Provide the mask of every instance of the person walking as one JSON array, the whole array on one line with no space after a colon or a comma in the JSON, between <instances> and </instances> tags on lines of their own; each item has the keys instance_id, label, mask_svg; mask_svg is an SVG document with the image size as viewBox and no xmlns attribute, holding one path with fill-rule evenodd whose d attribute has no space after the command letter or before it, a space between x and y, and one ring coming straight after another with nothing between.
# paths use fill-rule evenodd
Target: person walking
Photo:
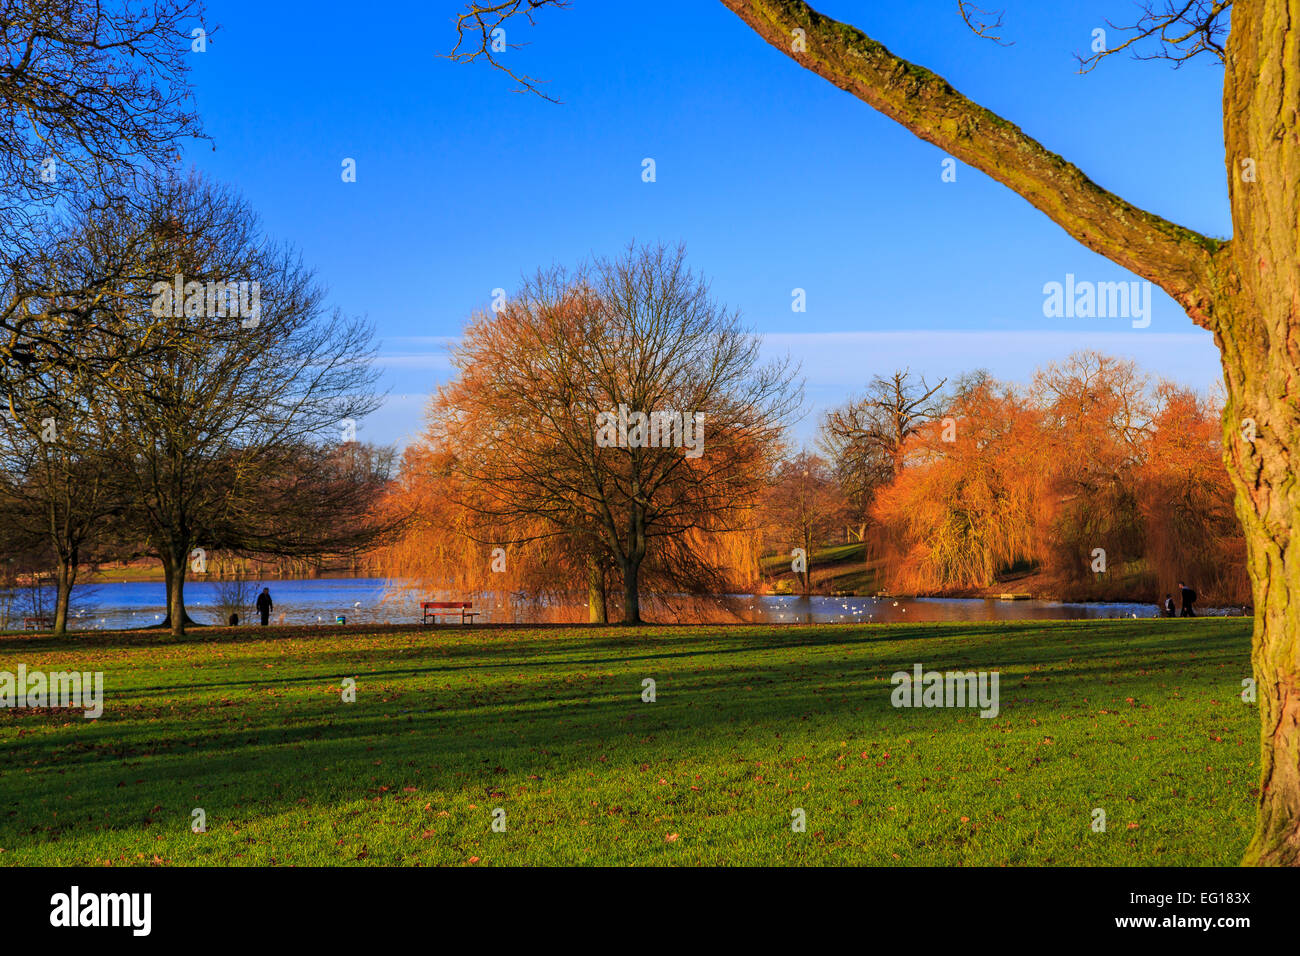
<instances>
[{"instance_id":1,"label":"person walking","mask_svg":"<svg viewBox=\"0 0 1300 956\"><path fill-rule=\"evenodd\" d=\"M1194 611L1194 603L1197 597L1196 592L1184 583L1180 581L1178 585L1182 604L1181 616L1188 617L1195 616Z\"/></svg>"},{"instance_id":2,"label":"person walking","mask_svg":"<svg viewBox=\"0 0 1300 956\"><path fill-rule=\"evenodd\" d=\"M269 622L269 616L273 605L271 597L269 593L269 589L264 587L263 591L259 595L256 600L256 607L260 616L262 626L267 626Z\"/></svg>"},{"instance_id":3,"label":"person walking","mask_svg":"<svg viewBox=\"0 0 1300 956\"><path fill-rule=\"evenodd\" d=\"M1176 615L1175 605L1171 594L1167 594L1164 603L1163 607L1164 617L1175 617Z\"/></svg>"}]
</instances>

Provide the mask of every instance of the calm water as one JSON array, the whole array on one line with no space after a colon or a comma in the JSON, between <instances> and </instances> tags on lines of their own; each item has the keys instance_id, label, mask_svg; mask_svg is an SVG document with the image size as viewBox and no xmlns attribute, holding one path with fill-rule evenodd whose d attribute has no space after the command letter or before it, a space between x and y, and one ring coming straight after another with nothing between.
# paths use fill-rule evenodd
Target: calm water
<instances>
[{"instance_id":1,"label":"calm water","mask_svg":"<svg viewBox=\"0 0 1300 956\"><path fill-rule=\"evenodd\" d=\"M826 623L924 621L974 621L1158 617L1155 605L1119 603L1068 603L1041 601L1006 602L981 599L908 599L904 598L740 596L733 599L742 617L753 623ZM381 578L326 578L306 580L265 581L258 584L269 587L274 603L271 621L293 624L332 624L340 614L350 623L409 622L419 620L418 598L393 595L390 580ZM74 593L70 626L76 628L131 628L159 624L165 615L165 586L160 582L115 582L78 588ZM205 624L223 623L214 607L217 596L215 583L192 581L185 588L187 610L195 621ZM527 623L529 611L516 611L507 600L490 598L473 602L485 612L479 622ZM1204 614L1241 614L1240 608L1197 611Z\"/></svg>"},{"instance_id":2,"label":"calm water","mask_svg":"<svg viewBox=\"0 0 1300 956\"><path fill-rule=\"evenodd\" d=\"M1072 603L1033 600L1003 601L986 599L831 597L780 597L749 598L746 611L754 622L785 623L899 622L1024 620L1031 619L1086 619L1159 617L1159 612L1154 604L1124 603ZM1196 609L1199 615L1240 615L1240 608Z\"/></svg>"}]
</instances>

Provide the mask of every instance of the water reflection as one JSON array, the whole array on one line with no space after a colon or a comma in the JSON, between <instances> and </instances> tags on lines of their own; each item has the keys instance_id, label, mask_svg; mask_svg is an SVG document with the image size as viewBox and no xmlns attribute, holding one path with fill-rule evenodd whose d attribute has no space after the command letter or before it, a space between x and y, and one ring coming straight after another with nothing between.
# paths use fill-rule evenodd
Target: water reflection
<instances>
[{"instance_id":1,"label":"water reflection","mask_svg":"<svg viewBox=\"0 0 1300 956\"><path fill-rule=\"evenodd\" d=\"M991 621L1047 619L1055 620L1159 617L1159 609L1153 604L1125 603L1075 603L1033 600L1004 601L993 599L830 597L770 597L750 598L746 611L748 621L755 623L877 623L951 621L987 622ZM1203 615L1242 615L1243 608L1216 608L1197 611Z\"/></svg>"}]
</instances>

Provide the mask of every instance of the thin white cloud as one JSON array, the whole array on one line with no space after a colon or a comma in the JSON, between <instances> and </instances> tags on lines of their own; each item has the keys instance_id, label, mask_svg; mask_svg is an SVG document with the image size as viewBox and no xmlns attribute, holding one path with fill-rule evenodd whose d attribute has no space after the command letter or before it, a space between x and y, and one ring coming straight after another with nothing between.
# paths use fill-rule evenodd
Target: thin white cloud
<instances>
[{"instance_id":1,"label":"thin white cloud","mask_svg":"<svg viewBox=\"0 0 1300 956\"><path fill-rule=\"evenodd\" d=\"M1212 336L1208 332L1154 333L1139 330L1108 332L1066 331L1027 331L1008 329L976 331L958 330L905 330L858 332L809 332L769 333L762 335L764 350L768 355L786 355L800 363L810 389L844 385L857 389L874 375L906 367L931 379L984 368L1000 379L1026 382L1036 368L1080 350L1093 350L1133 360L1146 372L1203 390L1221 381L1221 369Z\"/></svg>"},{"instance_id":2,"label":"thin white cloud","mask_svg":"<svg viewBox=\"0 0 1300 956\"><path fill-rule=\"evenodd\" d=\"M396 353L380 354L375 357L374 363L382 367L398 369L429 369L448 370L452 368L450 357L444 353L432 352L404 352Z\"/></svg>"},{"instance_id":3,"label":"thin white cloud","mask_svg":"<svg viewBox=\"0 0 1300 956\"><path fill-rule=\"evenodd\" d=\"M821 410L839 404L860 391L872 377L906 367L932 381L983 368L999 379L1027 383L1036 369L1084 349L1132 359L1146 372L1203 391L1223 381L1217 349L1210 334L1199 330L1175 333L1128 330L1111 331L990 329L981 331L917 329L913 330L764 333L762 347L767 357L786 356L799 363L806 383L808 413L794 431L811 435ZM449 349L460 340L452 336L408 336L387 338L385 345L432 346L397 350L376 357L376 364L400 374L403 370L442 372L426 381L405 376L377 417L375 430L389 440L419 432L428 395L401 393L405 387L429 388L451 376Z\"/></svg>"}]
</instances>

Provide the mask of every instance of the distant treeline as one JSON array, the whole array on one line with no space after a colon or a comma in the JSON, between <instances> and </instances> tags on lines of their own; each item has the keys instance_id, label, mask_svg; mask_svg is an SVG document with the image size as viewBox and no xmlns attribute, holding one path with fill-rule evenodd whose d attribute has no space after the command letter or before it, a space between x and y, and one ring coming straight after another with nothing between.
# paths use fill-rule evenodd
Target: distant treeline
<instances>
[{"instance_id":1,"label":"distant treeline","mask_svg":"<svg viewBox=\"0 0 1300 956\"><path fill-rule=\"evenodd\" d=\"M802 453L785 462L762 506L766 542L773 550L792 538L809 546L843 538L846 523L867 544L890 590L917 594L954 593L991 588L1008 573L1031 574L1035 592L1067 599L1129 599L1159 601L1185 580L1209 603L1250 604L1242 529L1234 511L1232 484L1222 462L1221 406L1217 399L1165 381L1152 382L1133 362L1085 351L1039 370L1026 387L1002 383L982 371L933 386L905 371L874 379L866 394L825 415L818 443L823 454Z\"/></svg>"}]
</instances>

